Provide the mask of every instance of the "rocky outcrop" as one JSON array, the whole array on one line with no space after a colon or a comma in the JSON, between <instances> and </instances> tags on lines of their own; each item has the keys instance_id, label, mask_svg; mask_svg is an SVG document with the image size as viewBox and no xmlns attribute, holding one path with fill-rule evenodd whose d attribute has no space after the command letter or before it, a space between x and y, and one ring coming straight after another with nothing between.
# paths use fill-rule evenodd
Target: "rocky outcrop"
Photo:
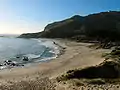
<instances>
[{"instance_id":1,"label":"rocky outcrop","mask_svg":"<svg viewBox=\"0 0 120 90\"><path fill-rule=\"evenodd\" d=\"M120 47L115 47L110 53L106 53L106 55L104 55L105 59L104 61L97 65L83 68L76 69L67 71L67 72L59 77L57 77L57 80L60 81L64 80L77 79L84 78L91 79L100 78L107 79L111 79L120 78Z\"/></svg>"},{"instance_id":2,"label":"rocky outcrop","mask_svg":"<svg viewBox=\"0 0 120 90\"><path fill-rule=\"evenodd\" d=\"M78 78L116 78L120 77L120 70L119 72L120 68L120 64L119 61L118 61L109 60L105 61L101 63L98 65L89 67L82 69L74 70L70 72L71 71L67 72L69 74L65 76L67 79Z\"/></svg>"},{"instance_id":3,"label":"rocky outcrop","mask_svg":"<svg viewBox=\"0 0 120 90\"><path fill-rule=\"evenodd\" d=\"M102 38L108 38L112 40L120 39L120 12L116 11L110 11L108 12L104 12L93 14L87 16L81 17L83 16L76 15L68 19L62 21L56 22L49 24L45 27L44 31L40 32L42 33L25 34L20 35L20 37L24 37L28 38L32 37L33 38L39 37L52 38L70 38L83 35L87 37L92 37L97 39Z\"/></svg>"},{"instance_id":4,"label":"rocky outcrop","mask_svg":"<svg viewBox=\"0 0 120 90\"><path fill-rule=\"evenodd\" d=\"M94 66L87 67L80 69L76 69L67 71L66 73L56 78L58 80L56 81L61 81L73 79L82 79L82 78L86 79L84 78L89 79L93 79L97 78L110 79L120 78L120 62L117 60L112 60L108 59L110 60L106 60L98 65Z\"/></svg>"}]
</instances>

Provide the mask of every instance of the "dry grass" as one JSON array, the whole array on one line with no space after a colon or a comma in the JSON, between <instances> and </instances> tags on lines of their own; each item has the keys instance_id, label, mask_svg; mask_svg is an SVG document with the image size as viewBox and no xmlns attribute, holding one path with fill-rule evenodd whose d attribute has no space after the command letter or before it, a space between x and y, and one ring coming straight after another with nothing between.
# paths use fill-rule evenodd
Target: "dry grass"
<instances>
[{"instance_id":1,"label":"dry grass","mask_svg":"<svg viewBox=\"0 0 120 90\"><path fill-rule=\"evenodd\" d=\"M46 78L37 78L34 80L27 80L16 82L12 82L9 84L4 85L0 85L0 90L55 90L55 85L54 84L49 78L45 77Z\"/></svg>"},{"instance_id":2,"label":"dry grass","mask_svg":"<svg viewBox=\"0 0 120 90\"><path fill-rule=\"evenodd\" d=\"M106 83L104 79L98 78L96 79L90 79L85 81L89 84L95 84L99 85L104 84Z\"/></svg>"}]
</instances>

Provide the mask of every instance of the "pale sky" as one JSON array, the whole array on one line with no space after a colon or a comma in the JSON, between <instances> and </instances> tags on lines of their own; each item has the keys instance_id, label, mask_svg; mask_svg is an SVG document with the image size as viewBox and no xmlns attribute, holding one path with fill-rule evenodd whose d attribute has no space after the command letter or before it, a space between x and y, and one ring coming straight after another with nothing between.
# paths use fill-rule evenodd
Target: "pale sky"
<instances>
[{"instance_id":1,"label":"pale sky","mask_svg":"<svg viewBox=\"0 0 120 90\"><path fill-rule=\"evenodd\" d=\"M34 32L38 32L42 31L47 24L55 21L62 20L66 18L70 17L77 14L82 15L87 15L93 13L105 11L114 10L120 10L120 0L0 0L0 34L17 34Z\"/></svg>"},{"instance_id":2,"label":"pale sky","mask_svg":"<svg viewBox=\"0 0 120 90\"><path fill-rule=\"evenodd\" d=\"M20 14L16 12L17 10L18 9L14 9L18 6L14 6L14 8L10 5L15 5L14 2L15 0L4 0L0 0L0 34L19 34L24 33L35 32L39 32L43 30L47 23L48 22L40 21L31 20L33 19L31 18L28 19L25 15L24 17L24 12L23 15ZM17 1L21 1L20 0L16 0ZM9 2L13 2L12 4ZM21 5L20 7L22 7L22 4ZM20 10L19 8L18 11ZM31 0L33 1L35 0ZM20 8L22 9L24 8Z\"/></svg>"}]
</instances>

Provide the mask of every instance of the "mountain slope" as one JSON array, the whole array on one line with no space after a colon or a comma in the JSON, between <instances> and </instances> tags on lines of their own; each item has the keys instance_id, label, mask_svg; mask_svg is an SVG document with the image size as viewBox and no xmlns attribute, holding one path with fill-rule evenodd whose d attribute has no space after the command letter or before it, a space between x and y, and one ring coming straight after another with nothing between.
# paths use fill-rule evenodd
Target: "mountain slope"
<instances>
[{"instance_id":1,"label":"mountain slope","mask_svg":"<svg viewBox=\"0 0 120 90\"><path fill-rule=\"evenodd\" d=\"M116 11L111 11L109 12L104 12L93 14L87 16L81 17L83 16L76 15L68 19L61 21L56 22L49 24L45 27L44 31L40 32L42 33L28 34L24 34L20 35L20 37L24 37L29 38L34 37L34 38L38 37L53 38L69 38L80 35L84 35L88 37L98 37L105 38L116 39L120 39L120 12Z\"/></svg>"}]
</instances>

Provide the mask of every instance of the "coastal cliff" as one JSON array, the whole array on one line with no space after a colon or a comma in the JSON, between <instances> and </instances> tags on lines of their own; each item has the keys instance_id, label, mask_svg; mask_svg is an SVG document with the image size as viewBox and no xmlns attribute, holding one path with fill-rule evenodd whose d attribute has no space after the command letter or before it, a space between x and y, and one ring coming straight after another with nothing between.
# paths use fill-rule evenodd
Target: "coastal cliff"
<instances>
[{"instance_id":1,"label":"coastal cliff","mask_svg":"<svg viewBox=\"0 0 120 90\"><path fill-rule=\"evenodd\" d=\"M52 23L47 25L44 29L44 31L36 33L29 33L20 35L19 37L24 38L71 38L79 36L92 37L94 38L95 37L115 39L120 39L120 12L118 11L110 11L108 12L103 12L99 13L91 14L87 16L82 16L76 15L72 17L65 20Z\"/></svg>"}]
</instances>

